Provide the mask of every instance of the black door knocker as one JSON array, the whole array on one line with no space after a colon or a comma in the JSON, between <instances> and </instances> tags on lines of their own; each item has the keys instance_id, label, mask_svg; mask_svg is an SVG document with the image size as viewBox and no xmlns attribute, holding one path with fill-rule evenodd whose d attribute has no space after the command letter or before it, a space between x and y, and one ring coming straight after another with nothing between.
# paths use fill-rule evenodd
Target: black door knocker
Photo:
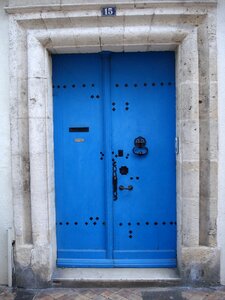
<instances>
[{"instance_id":1,"label":"black door knocker","mask_svg":"<svg viewBox=\"0 0 225 300\"><path fill-rule=\"evenodd\" d=\"M133 152L134 154L139 156L143 156L148 154L148 148L146 147L146 143L147 143L145 138L140 136L136 138L135 137L134 143L135 147L133 148Z\"/></svg>"}]
</instances>

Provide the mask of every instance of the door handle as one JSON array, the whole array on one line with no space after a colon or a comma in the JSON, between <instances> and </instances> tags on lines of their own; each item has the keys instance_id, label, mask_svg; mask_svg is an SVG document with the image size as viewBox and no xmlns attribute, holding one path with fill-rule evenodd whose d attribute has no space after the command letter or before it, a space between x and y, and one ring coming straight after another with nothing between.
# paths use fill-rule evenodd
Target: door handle
<instances>
[{"instance_id":1,"label":"door handle","mask_svg":"<svg viewBox=\"0 0 225 300\"><path fill-rule=\"evenodd\" d=\"M130 185L126 187L125 187L122 185L120 185L119 188L119 190L123 191L124 190L128 190L129 191L133 190L133 186L131 185Z\"/></svg>"}]
</instances>

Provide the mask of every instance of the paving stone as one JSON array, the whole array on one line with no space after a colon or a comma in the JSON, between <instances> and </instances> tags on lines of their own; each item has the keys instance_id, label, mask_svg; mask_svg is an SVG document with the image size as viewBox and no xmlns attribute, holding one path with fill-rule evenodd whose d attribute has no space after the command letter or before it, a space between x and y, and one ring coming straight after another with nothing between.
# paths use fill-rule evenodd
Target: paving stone
<instances>
[{"instance_id":1,"label":"paving stone","mask_svg":"<svg viewBox=\"0 0 225 300\"><path fill-rule=\"evenodd\" d=\"M108 300L107 296L108 298L111 294L112 295L113 292L109 289L108 289L101 293L101 296L106 297Z\"/></svg>"},{"instance_id":2,"label":"paving stone","mask_svg":"<svg viewBox=\"0 0 225 300\"><path fill-rule=\"evenodd\" d=\"M225 294L223 293L217 292L215 292L209 295L203 300L225 300Z\"/></svg>"},{"instance_id":3,"label":"paving stone","mask_svg":"<svg viewBox=\"0 0 225 300\"><path fill-rule=\"evenodd\" d=\"M133 300L137 300L142 299L141 294L140 295L136 293L135 295L135 289L121 289L115 294L117 294L125 298L126 299Z\"/></svg>"},{"instance_id":4,"label":"paving stone","mask_svg":"<svg viewBox=\"0 0 225 300\"><path fill-rule=\"evenodd\" d=\"M143 299L142 296L140 296L136 294L130 294L127 299L132 300L142 300Z\"/></svg>"},{"instance_id":5,"label":"paving stone","mask_svg":"<svg viewBox=\"0 0 225 300\"><path fill-rule=\"evenodd\" d=\"M59 293L53 294L53 299L57 299L57 300L61 297L67 295L67 296L70 295L65 292L63 292Z\"/></svg>"},{"instance_id":6,"label":"paving stone","mask_svg":"<svg viewBox=\"0 0 225 300\"><path fill-rule=\"evenodd\" d=\"M88 298L82 295L77 294L74 294L70 295L65 295L57 299L62 300L73 300L77 299L82 300L89 300Z\"/></svg>"},{"instance_id":7,"label":"paving stone","mask_svg":"<svg viewBox=\"0 0 225 300\"><path fill-rule=\"evenodd\" d=\"M54 288L39 290L32 290L18 289L14 291L10 289L0 287L0 300L225 300L225 287L201 288L174 287L164 288L126 288L122 289L114 288L79 288L74 289L68 288Z\"/></svg>"},{"instance_id":8,"label":"paving stone","mask_svg":"<svg viewBox=\"0 0 225 300\"><path fill-rule=\"evenodd\" d=\"M14 291L13 290L13 289L5 287L1 287L0 285L0 300L14 300L15 296L16 296Z\"/></svg>"},{"instance_id":9,"label":"paving stone","mask_svg":"<svg viewBox=\"0 0 225 300\"><path fill-rule=\"evenodd\" d=\"M33 300L36 293L37 292L33 291L24 289L22 290L18 290L16 293L16 295L15 300Z\"/></svg>"},{"instance_id":10,"label":"paving stone","mask_svg":"<svg viewBox=\"0 0 225 300\"><path fill-rule=\"evenodd\" d=\"M73 294L77 295L77 292L73 291L75 290L69 289L61 289L55 288L57 289L47 289L43 291L39 294L38 295L38 298L37 295L35 299L36 300L37 298L38 300L40 296L49 296L53 298L51 299L58 299L64 296L68 296L67 297L72 294L75 295ZM44 299L42 298L40 298L40 299Z\"/></svg>"},{"instance_id":11,"label":"paving stone","mask_svg":"<svg viewBox=\"0 0 225 300\"><path fill-rule=\"evenodd\" d=\"M135 289L133 289L133 293L140 296L142 295L143 289L137 288Z\"/></svg>"},{"instance_id":12,"label":"paving stone","mask_svg":"<svg viewBox=\"0 0 225 300\"><path fill-rule=\"evenodd\" d=\"M91 290L93 293L94 294L97 296L97 295L101 295L102 293L106 291L106 289L104 288L98 288L94 289L91 289Z\"/></svg>"},{"instance_id":13,"label":"paving stone","mask_svg":"<svg viewBox=\"0 0 225 300\"><path fill-rule=\"evenodd\" d=\"M10 294L2 293L0 295L0 300L14 300L15 299L15 295L14 294Z\"/></svg>"},{"instance_id":14,"label":"paving stone","mask_svg":"<svg viewBox=\"0 0 225 300\"><path fill-rule=\"evenodd\" d=\"M108 299L113 300L126 300L129 298L126 298L116 293L114 293L108 297Z\"/></svg>"},{"instance_id":15,"label":"paving stone","mask_svg":"<svg viewBox=\"0 0 225 300\"><path fill-rule=\"evenodd\" d=\"M41 291L44 293L50 294L48 295L54 294L54 296L56 296L62 294L70 294L74 293L75 290L74 289L66 288L49 288Z\"/></svg>"},{"instance_id":16,"label":"paving stone","mask_svg":"<svg viewBox=\"0 0 225 300\"><path fill-rule=\"evenodd\" d=\"M95 300L105 300L109 298L106 298L100 295L99 295L94 298L92 299Z\"/></svg>"},{"instance_id":17,"label":"paving stone","mask_svg":"<svg viewBox=\"0 0 225 300\"><path fill-rule=\"evenodd\" d=\"M95 296L97 296L93 290L85 290L87 291L83 291L79 294L86 296L86 297L91 299Z\"/></svg>"},{"instance_id":18,"label":"paving stone","mask_svg":"<svg viewBox=\"0 0 225 300\"><path fill-rule=\"evenodd\" d=\"M1 296L0 294L0 300L14 300L15 298L15 296L7 295L2 294Z\"/></svg>"},{"instance_id":19,"label":"paving stone","mask_svg":"<svg viewBox=\"0 0 225 300\"><path fill-rule=\"evenodd\" d=\"M126 298L128 298L129 294L130 296L133 291L132 289L131 289L121 289L116 293Z\"/></svg>"},{"instance_id":20,"label":"paving stone","mask_svg":"<svg viewBox=\"0 0 225 300\"><path fill-rule=\"evenodd\" d=\"M225 286L219 286L218 288L217 286L215 290L220 291L224 293L225 293Z\"/></svg>"},{"instance_id":21,"label":"paving stone","mask_svg":"<svg viewBox=\"0 0 225 300\"><path fill-rule=\"evenodd\" d=\"M203 300L208 299L207 296L208 298L208 294L203 295L197 294L195 295L193 295L189 298L187 299L190 300L188 299L193 300Z\"/></svg>"},{"instance_id":22,"label":"paving stone","mask_svg":"<svg viewBox=\"0 0 225 300\"><path fill-rule=\"evenodd\" d=\"M36 297L32 299L36 300L54 300L54 298L48 295L40 295L38 296L34 296Z\"/></svg>"},{"instance_id":23,"label":"paving stone","mask_svg":"<svg viewBox=\"0 0 225 300\"><path fill-rule=\"evenodd\" d=\"M208 293L207 292L199 291L197 292L182 292L183 299L192 300L204 300L208 295Z\"/></svg>"},{"instance_id":24,"label":"paving stone","mask_svg":"<svg viewBox=\"0 0 225 300\"><path fill-rule=\"evenodd\" d=\"M178 290L172 290L168 291L162 291L156 292L158 291L153 291L143 292L143 300L184 300L184 298L182 296L182 292Z\"/></svg>"}]
</instances>

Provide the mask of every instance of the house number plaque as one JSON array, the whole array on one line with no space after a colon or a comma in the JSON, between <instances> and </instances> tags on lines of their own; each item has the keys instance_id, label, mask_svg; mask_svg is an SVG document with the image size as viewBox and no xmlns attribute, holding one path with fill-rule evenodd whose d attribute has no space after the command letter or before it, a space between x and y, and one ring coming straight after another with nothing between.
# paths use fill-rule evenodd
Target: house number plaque
<instances>
[{"instance_id":1,"label":"house number plaque","mask_svg":"<svg viewBox=\"0 0 225 300\"><path fill-rule=\"evenodd\" d=\"M116 7L103 7L102 10L102 16L116 16Z\"/></svg>"}]
</instances>

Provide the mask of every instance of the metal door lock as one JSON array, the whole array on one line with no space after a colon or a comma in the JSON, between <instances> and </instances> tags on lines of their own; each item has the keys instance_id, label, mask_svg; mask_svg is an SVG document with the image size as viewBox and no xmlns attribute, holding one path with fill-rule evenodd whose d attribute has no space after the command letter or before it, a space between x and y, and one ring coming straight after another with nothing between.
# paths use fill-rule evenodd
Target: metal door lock
<instances>
[{"instance_id":1,"label":"metal door lock","mask_svg":"<svg viewBox=\"0 0 225 300\"><path fill-rule=\"evenodd\" d=\"M113 191L113 199L115 202L118 198L117 191L118 178L117 177L117 166L116 161L113 161L112 169L113 173L112 175Z\"/></svg>"},{"instance_id":2,"label":"metal door lock","mask_svg":"<svg viewBox=\"0 0 225 300\"><path fill-rule=\"evenodd\" d=\"M129 187L123 187L125 186L121 185L119 186L119 190L123 191L124 190L129 190L129 191L133 190L133 186L131 185L127 186Z\"/></svg>"}]
</instances>

